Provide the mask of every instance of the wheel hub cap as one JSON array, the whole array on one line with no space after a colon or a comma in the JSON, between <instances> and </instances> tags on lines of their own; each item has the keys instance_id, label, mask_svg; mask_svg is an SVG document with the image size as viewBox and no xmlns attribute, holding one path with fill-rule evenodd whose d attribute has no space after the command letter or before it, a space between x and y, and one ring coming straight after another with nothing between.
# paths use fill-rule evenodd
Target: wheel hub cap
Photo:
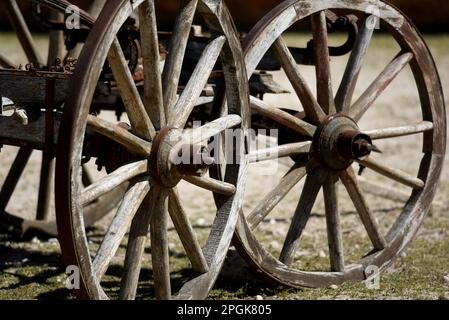
<instances>
[{"instance_id":1,"label":"wheel hub cap","mask_svg":"<svg viewBox=\"0 0 449 320\"><path fill-rule=\"evenodd\" d=\"M343 170L350 166L356 160L367 156L373 151L379 151L372 143L371 138L367 135L360 132L358 126L353 120L346 116L340 115L335 115L327 119L318 129L314 137L313 145L314 155L317 160L324 166L332 170Z\"/></svg>"},{"instance_id":2,"label":"wheel hub cap","mask_svg":"<svg viewBox=\"0 0 449 320\"><path fill-rule=\"evenodd\" d=\"M154 139L151 154L149 160L149 173L153 181L164 187L171 188L175 187L183 177L187 175L200 177L204 175L208 172L208 168L215 163L213 158L208 157L207 152L207 148L201 145L182 143L182 130L170 127L165 127L160 130Z\"/></svg>"}]
</instances>

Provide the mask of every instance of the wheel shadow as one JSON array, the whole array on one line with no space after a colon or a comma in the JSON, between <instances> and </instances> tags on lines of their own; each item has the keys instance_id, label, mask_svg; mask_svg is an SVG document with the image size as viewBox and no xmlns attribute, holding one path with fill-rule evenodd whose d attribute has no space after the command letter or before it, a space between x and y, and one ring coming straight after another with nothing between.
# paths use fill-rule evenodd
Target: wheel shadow
<instances>
[{"instance_id":1,"label":"wheel shadow","mask_svg":"<svg viewBox=\"0 0 449 320\"><path fill-rule=\"evenodd\" d=\"M71 295L69 290L65 288L63 282L59 283L54 282L56 278L64 279L64 268L61 255L59 251L59 245L56 243L35 243L28 241L20 240L15 236L0 234L0 291L10 291L12 295L10 299L31 299L46 300L69 299ZM29 289L36 286L43 289L41 290ZM59 286L61 288L51 288L53 287ZM35 296L31 293L36 291ZM23 296L19 293L23 291ZM10 281L6 281L9 277Z\"/></svg>"},{"instance_id":2,"label":"wheel shadow","mask_svg":"<svg viewBox=\"0 0 449 320\"><path fill-rule=\"evenodd\" d=\"M15 293L24 291L26 298L42 300L58 300L74 298L70 291L64 287L65 274L61 255L58 243L48 243L38 240L26 241L13 236L0 233L0 291L9 291L13 294L12 299L22 299ZM267 294L274 295L279 291L284 289L268 282L256 273L253 272L235 250L231 248L229 252L210 296L211 299L244 299L261 294ZM119 296L120 280L124 272L123 266L114 264L109 267L102 283L104 289L111 299L117 299ZM155 295L152 269L144 266L141 271L137 299L154 299ZM184 284L196 276L190 267L186 265L171 273L171 286L174 293L178 292ZM170 256L176 259L187 259L186 255L170 250ZM39 292L31 296L28 291L30 286L39 287ZM60 282L56 283L54 278L59 278ZM150 249L146 248L146 253L150 253ZM5 281L9 278L15 281Z\"/></svg>"}]
</instances>

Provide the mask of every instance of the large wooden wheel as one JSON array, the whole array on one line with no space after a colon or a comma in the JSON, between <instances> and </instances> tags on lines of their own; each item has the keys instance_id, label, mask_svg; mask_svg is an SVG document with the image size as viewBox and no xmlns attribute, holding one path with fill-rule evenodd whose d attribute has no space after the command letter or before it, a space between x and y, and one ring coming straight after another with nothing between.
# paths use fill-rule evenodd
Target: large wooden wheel
<instances>
[{"instance_id":1,"label":"large wooden wheel","mask_svg":"<svg viewBox=\"0 0 449 320\"><path fill-rule=\"evenodd\" d=\"M52 141L41 147L33 146L20 139L19 134L15 140L13 128L9 127L0 134L3 140L11 141L11 145L4 145L6 155L2 155L2 165L10 165L8 172L0 181L0 225L3 231L16 235L33 235L56 236L57 232L56 223L52 207L53 192L52 185L55 161L54 146ZM72 52L67 52L64 42L63 30L50 30L47 37L31 32L16 0L7 0L0 3L0 7L6 15L17 36L0 50L0 70L9 70L28 65L31 69L47 71L63 67L56 64L57 60L64 61L64 57L77 58ZM117 189L104 196L101 200L91 204L86 212L86 226L89 226L109 212L117 203L116 199L123 190ZM35 101L35 97L27 91L26 96L17 97L21 103L10 101L2 107L0 113L3 117L1 126L6 125L10 122L8 117L16 118L17 123L25 120L22 107L31 101ZM66 1L36 1L37 4L51 9L47 17L54 22L63 23L64 14L70 3ZM16 93L12 92L13 96L9 96L10 91L16 90L16 86L7 75L3 75L0 96L15 99L21 92ZM30 206L30 180L20 186L25 171L27 175L35 176L38 182L32 194L37 194L37 206ZM8 205L20 198L24 206L19 209L9 209ZM94 1L91 6L90 11L96 13L101 6L103 1ZM89 170L86 166L83 170L85 183L89 184ZM34 123L22 124L29 127L30 133L38 125ZM81 20L84 24L89 24L88 17L84 15ZM40 157L39 168L36 167L34 156ZM16 45L23 49L20 55L16 50ZM16 151L15 159L8 158ZM33 107L34 109L41 108L45 110L45 106ZM18 190L21 186L25 190ZM39 119L36 123L42 123Z\"/></svg>"},{"instance_id":2,"label":"large wooden wheel","mask_svg":"<svg viewBox=\"0 0 449 320\"><path fill-rule=\"evenodd\" d=\"M251 96L251 106L253 111L273 120L277 129L288 130L288 137L280 135L279 141L290 141L270 150L251 151L250 162L290 157L294 163L276 185L264 198L248 198L245 202L253 210L241 213L236 229L236 245L252 266L269 278L289 286L324 287L350 281L363 281L377 267L382 271L403 251L412 239L430 207L437 187L445 153L446 137L446 117L442 91L436 68L426 44L410 21L391 5L381 1L301 1L294 0L283 2L263 19L249 34L244 45L248 75L252 75L267 52L276 57L304 111L295 115L285 112L279 98L274 105ZM329 38L326 19L328 9L339 14L354 14L359 17L358 33L337 91L330 74L343 63L331 64L328 49ZM285 41L285 33L297 22L308 23L312 32L317 95L313 95L312 84L308 84ZM384 68L365 90L358 80L363 74L363 65L378 20L380 16L380 25L388 36L380 34L383 39L389 38L393 48L397 47L397 55L389 57L390 61L380 62L382 57L377 58ZM373 109L378 108L382 93L390 87L394 80L407 72L411 73L399 80L417 83L416 100L400 113L395 111L391 101L383 106L384 117L379 127L365 131L361 128L380 124L372 120ZM321 228L313 228L305 235L319 191L323 189L325 218ZM396 200L396 211L389 211L391 216L382 216L372 210L373 201L372 192L384 196L383 204L392 199ZM268 229L269 221L291 221L289 228L281 229L285 242L276 248L273 235L280 232ZM343 198L352 203L359 218L349 225L346 221L351 217L341 215L340 207ZM416 122L388 125L396 118L400 121L407 118L400 115L410 112L416 115ZM351 236L351 232L358 226L368 236L363 244ZM291 206L282 208L282 204L296 198L298 208L290 214L284 214ZM385 161L398 148L403 152L402 161ZM401 139L411 139L423 147L408 149ZM360 167L366 178L356 176L356 166ZM321 239L323 251L316 243L308 245L314 239ZM360 97L355 95L357 85L362 88ZM379 185L377 178L383 178L383 185ZM375 154L378 146L384 153ZM401 168L413 162L406 171ZM264 186L269 178L263 176ZM274 215L275 208L280 206L279 211ZM287 200L292 189L294 194ZM321 229L324 237L318 236ZM407 91L404 95L414 95Z\"/></svg>"},{"instance_id":3,"label":"large wooden wheel","mask_svg":"<svg viewBox=\"0 0 449 320\"><path fill-rule=\"evenodd\" d=\"M119 299L134 299L138 293L137 289L148 285L145 281L143 263L147 256L145 249L150 230L152 275L156 299L170 299L175 292L171 284L167 227L169 214L194 272L177 293L178 298L201 299L206 297L218 274L230 243L241 205L244 181L246 157L244 153L243 135L237 135L238 145L228 152L237 160L222 167L223 178L219 181L202 175L214 161L205 156L194 166L183 161L179 163L175 158L187 150L201 151L203 142L232 128L245 130L248 126L248 91L242 52L229 13L222 1L182 1L172 34L162 74L160 70L160 52L158 42L157 17L154 1L113 0L108 2L98 19L82 51L72 83L72 88L61 128L57 164L57 218L61 245L65 264L78 266L81 274L81 288L75 292L79 297L95 299L114 297L114 292L108 291L108 281L103 281L110 266L120 264L123 268L119 281ZM81 173L85 132L86 128L122 146L126 160L118 164L113 171L87 188L83 188ZM129 187L96 252L89 245L88 237L83 226L83 207L111 188L123 184ZM220 200L206 241L201 241L192 226L177 188L181 180L210 191ZM106 59L114 76L114 82L124 104L129 124L118 124L90 113L89 108ZM213 118L205 124L183 132L182 128L188 128L189 118L197 104L216 64L215 74L222 74L226 88L227 103L214 103ZM125 53L116 37L123 24L132 14L139 20L144 80L143 88L138 87L129 68ZM188 82L177 97L179 80L194 15L207 24L211 35ZM129 230L125 257L118 255L119 248Z\"/></svg>"}]
</instances>

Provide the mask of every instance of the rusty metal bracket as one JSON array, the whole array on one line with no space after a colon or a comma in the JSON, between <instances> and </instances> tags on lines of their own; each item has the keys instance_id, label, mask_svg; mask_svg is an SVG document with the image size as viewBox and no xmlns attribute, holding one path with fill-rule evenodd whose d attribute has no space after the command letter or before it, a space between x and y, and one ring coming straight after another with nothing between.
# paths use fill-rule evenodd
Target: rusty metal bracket
<instances>
[{"instance_id":1,"label":"rusty metal bracket","mask_svg":"<svg viewBox=\"0 0 449 320\"><path fill-rule=\"evenodd\" d=\"M339 16L332 12L333 11L326 10L326 16L328 29L328 33L332 33L343 30L347 32L348 36L346 41L341 46L335 47L333 46L329 47L329 52L330 56L342 56L350 52L352 49L356 40L358 32L358 24L357 26L358 17L354 15L349 15ZM315 65L314 56L314 47L313 40L310 40L305 48L288 47L297 64L304 65ZM256 68L259 70L270 71L276 71L282 69L274 54L270 49Z\"/></svg>"}]
</instances>

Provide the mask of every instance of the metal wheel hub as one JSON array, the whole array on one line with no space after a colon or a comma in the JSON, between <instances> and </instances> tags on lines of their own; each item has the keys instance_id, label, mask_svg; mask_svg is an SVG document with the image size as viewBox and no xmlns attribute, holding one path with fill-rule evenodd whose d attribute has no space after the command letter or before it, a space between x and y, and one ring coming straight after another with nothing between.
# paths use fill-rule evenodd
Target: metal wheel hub
<instances>
[{"instance_id":1,"label":"metal wheel hub","mask_svg":"<svg viewBox=\"0 0 449 320\"><path fill-rule=\"evenodd\" d=\"M356 123L348 117L343 115L335 115L330 117L320 125L313 139L313 150L315 158L324 166L332 170L343 170L350 166L356 160L368 156L373 151L378 149L372 143L371 138L367 135L360 132Z\"/></svg>"},{"instance_id":2,"label":"metal wheel hub","mask_svg":"<svg viewBox=\"0 0 449 320\"><path fill-rule=\"evenodd\" d=\"M183 176L197 176L201 177L207 173L209 166L214 165L214 159L207 156L207 148L201 145L191 144L182 144L182 130L171 127L165 127L160 130L153 141L152 151L149 160L149 172L153 181L166 188L173 188L179 183Z\"/></svg>"}]
</instances>

